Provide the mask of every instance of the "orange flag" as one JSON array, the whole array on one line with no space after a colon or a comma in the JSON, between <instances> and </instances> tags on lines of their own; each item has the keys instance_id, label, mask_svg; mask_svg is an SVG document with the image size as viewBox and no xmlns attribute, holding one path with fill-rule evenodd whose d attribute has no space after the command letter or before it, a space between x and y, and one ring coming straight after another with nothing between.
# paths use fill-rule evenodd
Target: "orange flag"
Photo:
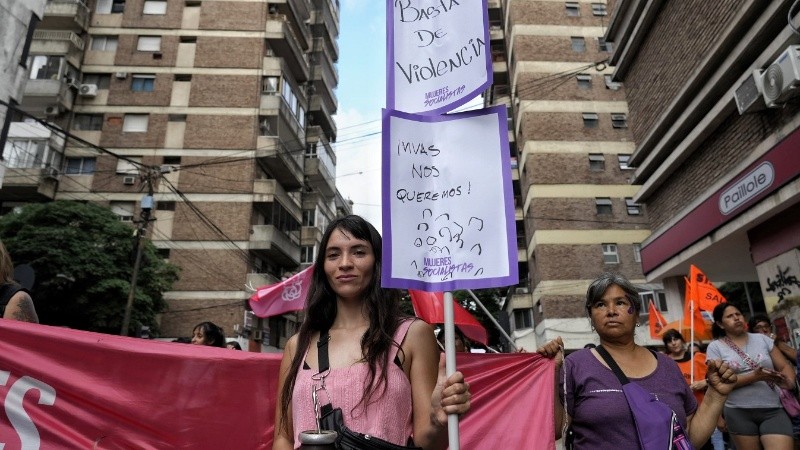
<instances>
[{"instance_id":1,"label":"orange flag","mask_svg":"<svg viewBox=\"0 0 800 450\"><path fill-rule=\"evenodd\" d=\"M696 302L697 308L702 310L711 311L718 305L726 301L726 299L708 279L700 269L693 265L690 265L690 274L691 294Z\"/></svg>"},{"instance_id":2,"label":"orange flag","mask_svg":"<svg viewBox=\"0 0 800 450\"><path fill-rule=\"evenodd\" d=\"M692 314L694 317L694 331L695 339L697 340L704 339L700 336L706 336L710 335L710 325L703 316L697 301L693 285L690 280L685 278L686 285L684 310L683 317L683 325L684 329L689 330L692 325L691 320ZM695 304L692 312L692 302L696 303Z\"/></svg>"},{"instance_id":3,"label":"orange flag","mask_svg":"<svg viewBox=\"0 0 800 450\"><path fill-rule=\"evenodd\" d=\"M658 339L661 332L666 324L666 321L662 315L655 307L653 301L650 301L649 306L648 315L650 334L651 338Z\"/></svg>"}]
</instances>

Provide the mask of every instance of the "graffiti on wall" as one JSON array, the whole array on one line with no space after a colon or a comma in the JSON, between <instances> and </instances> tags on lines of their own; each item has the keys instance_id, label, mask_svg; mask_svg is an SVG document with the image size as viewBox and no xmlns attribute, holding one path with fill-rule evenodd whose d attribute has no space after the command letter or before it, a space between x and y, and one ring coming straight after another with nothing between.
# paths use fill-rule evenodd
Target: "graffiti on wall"
<instances>
[{"instance_id":1,"label":"graffiti on wall","mask_svg":"<svg viewBox=\"0 0 800 450\"><path fill-rule=\"evenodd\" d=\"M771 277L767 277L767 287L765 291L775 293L781 302L783 300L788 296L800 294L800 280L794 275L790 275L790 271L791 267L788 266L783 269L782 270L780 265L776 266L777 272L774 279Z\"/></svg>"}]
</instances>

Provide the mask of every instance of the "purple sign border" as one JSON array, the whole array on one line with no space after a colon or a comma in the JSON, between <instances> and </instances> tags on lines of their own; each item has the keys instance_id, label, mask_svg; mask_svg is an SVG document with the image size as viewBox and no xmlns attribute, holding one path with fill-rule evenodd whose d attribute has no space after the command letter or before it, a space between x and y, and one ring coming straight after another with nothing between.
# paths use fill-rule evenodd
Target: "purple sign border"
<instances>
[{"instance_id":1,"label":"purple sign border","mask_svg":"<svg viewBox=\"0 0 800 450\"><path fill-rule=\"evenodd\" d=\"M511 286L518 284L518 251L516 243L516 223L511 174L511 169L507 122L507 111L505 106L494 106L488 108L449 115L433 116L406 113L394 110L384 109L382 115L382 225L383 234L381 283L384 288L400 288L422 290L430 292L441 291L451 291L461 289L476 289ZM500 138L501 161L505 210L509 271L508 276L467 280L450 280L443 282L434 282L392 277L392 239L390 178L390 119L394 117L421 122L442 122L486 115L498 114L498 131Z\"/></svg>"},{"instance_id":2,"label":"purple sign border","mask_svg":"<svg viewBox=\"0 0 800 450\"><path fill-rule=\"evenodd\" d=\"M491 46L488 17L488 0L480 0L483 5L482 9L483 13L483 22L484 40L486 44L485 51L486 55L485 60L487 77L487 81L472 91L459 98L452 102L448 103L433 110L425 111L409 112L424 115L436 115L446 113L467 103L483 91L493 84L493 65L491 55ZM386 74L387 78L386 91L386 102L387 108L395 110L395 75L394 66L395 62L394 47L394 35L393 4L395 0L386 0L387 9L386 10Z\"/></svg>"}]
</instances>

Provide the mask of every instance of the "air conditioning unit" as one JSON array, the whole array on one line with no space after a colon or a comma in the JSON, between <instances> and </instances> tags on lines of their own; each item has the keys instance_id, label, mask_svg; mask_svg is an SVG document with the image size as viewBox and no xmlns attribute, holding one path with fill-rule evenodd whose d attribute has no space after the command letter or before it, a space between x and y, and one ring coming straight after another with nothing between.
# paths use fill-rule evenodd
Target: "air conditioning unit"
<instances>
[{"instance_id":1,"label":"air conditioning unit","mask_svg":"<svg viewBox=\"0 0 800 450\"><path fill-rule=\"evenodd\" d=\"M263 331L261 330L253 330L252 335L252 339L258 341L264 340L263 339Z\"/></svg>"},{"instance_id":2,"label":"air conditioning unit","mask_svg":"<svg viewBox=\"0 0 800 450\"><path fill-rule=\"evenodd\" d=\"M116 78L119 79L125 79L127 76L127 72L116 72L115 75Z\"/></svg>"},{"instance_id":3,"label":"air conditioning unit","mask_svg":"<svg viewBox=\"0 0 800 450\"><path fill-rule=\"evenodd\" d=\"M740 115L751 112L755 112L765 109L766 105L764 101L762 90L762 70L756 69L739 85L734 93L735 102Z\"/></svg>"},{"instance_id":4,"label":"air conditioning unit","mask_svg":"<svg viewBox=\"0 0 800 450\"><path fill-rule=\"evenodd\" d=\"M515 293L518 294L528 294L529 292L529 288L527 287L518 287L515 289Z\"/></svg>"},{"instance_id":5,"label":"air conditioning unit","mask_svg":"<svg viewBox=\"0 0 800 450\"><path fill-rule=\"evenodd\" d=\"M796 88L800 87L800 45L793 45L786 48L781 54L763 73L761 77L761 86L765 103L767 107L773 108L782 106L788 98L798 94L800 91Z\"/></svg>"},{"instance_id":6,"label":"air conditioning unit","mask_svg":"<svg viewBox=\"0 0 800 450\"><path fill-rule=\"evenodd\" d=\"M134 176L124 176L123 179L123 184L126 185L134 185L136 181L136 177Z\"/></svg>"},{"instance_id":7,"label":"air conditioning unit","mask_svg":"<svg viewBox=\"0 0 800 450\"><path fill-rule=\"evenodd\" d=\"M59 176L59 170L54 167L47 167L42 169L42 176L46 178L53 179L57 180Z\"/></svg>"},{"instance_id":8,"label":"air conditioning unit","mask_svg":"<svg viewBox=\"0 0 800 450\"><path fill-rule=\"evenodd\" d=\"M79 89L80 95L84 97L96 97L98 89L98 86L95 84L82 84Z\"/></svg>"},{"instance_id":9,"label":"air conditioning unit","mask_svg":"<svg viewBox=\"0 0 800 450\"><path fill-rule=\"evenodd\" d=\"M46 107L44 111L47 116L55 116L59 114L60 114L60 108L56 105L51 105Z\"/></svg>"}]
</instances>

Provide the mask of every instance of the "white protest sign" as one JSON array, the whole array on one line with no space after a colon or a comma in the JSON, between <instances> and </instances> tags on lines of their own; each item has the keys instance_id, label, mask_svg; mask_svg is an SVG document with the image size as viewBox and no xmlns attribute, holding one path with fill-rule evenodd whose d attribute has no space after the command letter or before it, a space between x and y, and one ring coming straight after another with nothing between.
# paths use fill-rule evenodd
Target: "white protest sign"
<instances>
[{"instance_id":1,"label":"white protest sign","mask_svg":"<svg viewBox=\"0 0 800 450\"><path fill-rule=\"evenodd\" d=\"M487 109L443 116L422 116L384 109L383 126L383 248L382 283L384 287L407 288L430 291L441 291L508 286L518 283L516 233L506 113L506 107L498 106Z\"/></svg>"},{"instance_id":2,"label":"white protest sign","mask_svg":"<svg viewBox=\"0 0 800 450\"><path fill-rule=\"evenodd\" d=\"M424 114L436 114L448 112L472 99L492 83L492 63L489 49L488 12L486 0L387 0L387 108L406 112Z\"/></svg>"}]
</instances>

